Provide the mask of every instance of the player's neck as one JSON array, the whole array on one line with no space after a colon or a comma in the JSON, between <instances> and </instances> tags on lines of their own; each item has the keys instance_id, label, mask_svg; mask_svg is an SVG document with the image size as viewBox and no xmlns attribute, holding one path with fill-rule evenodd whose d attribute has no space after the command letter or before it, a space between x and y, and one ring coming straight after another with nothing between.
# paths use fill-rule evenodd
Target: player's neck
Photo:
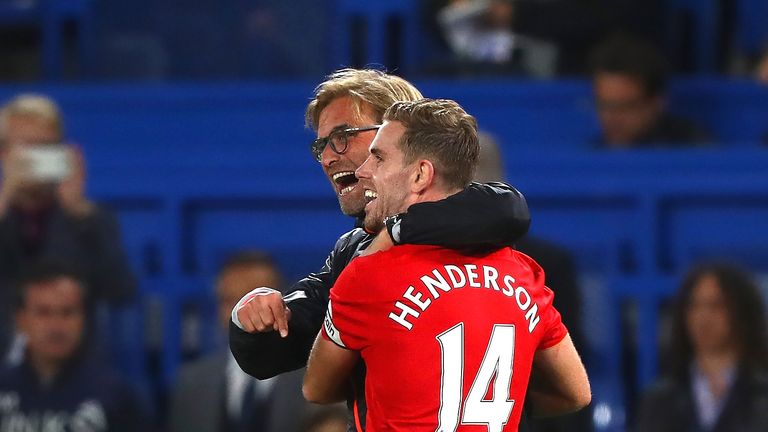
<instances>
[{"instance_id":1,"label":"player's neck","mask_svg":"<svg viewBox=\"0 0 768 432\"><path fill-rule=\"evenodd\" d=\"M440 201L456 193L460 192L460 189L454 190L447 190L441 187L432 187L425 190L421 194L416 195L411 205L416 203Z\"/></svg>"},{"instance_id":2,"label":"player's neck","mask_svg":"<svg viewBox=\"0 0 768 432\"><path fill-rule=\"evenodd\" d=\"M29 359L32 366L41 382L45 384L49 383L58 375L61 370L62 366L61 362L53 359L47 358L44 356L38 355L28 352Z\"/></svg>"}]
</instances>

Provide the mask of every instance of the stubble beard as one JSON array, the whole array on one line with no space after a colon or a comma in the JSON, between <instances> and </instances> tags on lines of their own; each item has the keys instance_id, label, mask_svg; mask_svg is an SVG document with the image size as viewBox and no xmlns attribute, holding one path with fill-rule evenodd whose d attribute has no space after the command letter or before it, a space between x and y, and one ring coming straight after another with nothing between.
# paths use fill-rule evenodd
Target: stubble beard
<instances>
[{"instance_id":1,"label":"stubble beard","mask_svg":"<svg viewBox=\"0 0 768 432\"><path fill-rule=\"evenodd\" d=\"M339 196L338 199L341 212L346 215L357 218L365 217L365 201L362 197L358 198L348 197L343 197Z\"/></svg>"}]
</instances>

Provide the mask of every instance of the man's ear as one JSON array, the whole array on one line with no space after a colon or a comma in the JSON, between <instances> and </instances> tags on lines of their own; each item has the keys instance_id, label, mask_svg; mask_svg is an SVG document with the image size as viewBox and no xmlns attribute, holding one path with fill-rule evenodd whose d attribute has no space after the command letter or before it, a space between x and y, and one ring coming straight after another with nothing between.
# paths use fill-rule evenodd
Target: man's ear
<instances>
[{"instance_id":1,"label":"man's ear","mask_svg":"<svg viewBox=\"0 0 768 432\"><path fill-rule=\"evenodd\" d=\"M422 159L415 162L415 168L412 177L412 191L415 193L421 194L432 185L435 179L435 172L434 167L431 161L424 159Z\"/></svg>"}]
</instances>

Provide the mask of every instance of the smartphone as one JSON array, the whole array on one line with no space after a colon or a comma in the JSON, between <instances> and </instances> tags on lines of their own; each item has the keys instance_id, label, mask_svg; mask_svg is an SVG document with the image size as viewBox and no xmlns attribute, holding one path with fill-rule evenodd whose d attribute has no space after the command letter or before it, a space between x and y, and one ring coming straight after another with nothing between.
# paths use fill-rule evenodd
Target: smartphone
<instances>
[{"instance_id":1,"label":"smartphone","mask_svg":"<svg viewBox=\"0 0 768 432\"><path fill-rule=\"evenodd\" d=\"M38 145L28 145L22 150L25 163L27 176L30 180L52 182L58 182L68 177L71 172L71 154L68 147L62 144L40 144Z\"/></svg>"}]
</instances>

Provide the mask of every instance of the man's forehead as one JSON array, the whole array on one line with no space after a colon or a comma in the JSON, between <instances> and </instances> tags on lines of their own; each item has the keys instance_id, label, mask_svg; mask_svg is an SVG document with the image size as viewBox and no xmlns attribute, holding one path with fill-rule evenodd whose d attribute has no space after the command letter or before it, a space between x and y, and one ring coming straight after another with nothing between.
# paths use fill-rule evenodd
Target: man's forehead
<instances>
[{"instance_id":1,"label":"man's forehead","mask_svg":"<svg viewBox=\"0 0 768 432\"><path fill-rule=\"evenodd\" d=\"M405 131L404 125L397 121L391 121L385 120L379 129L371 145L371 150L375 150L380 152L390 150L395 150L399 148L395 145Z\"/></svg>"},{"instance_id":2,"label":"man's forehead","mask_svg":"<svg viewBox=\"0 0 768 432\"><path fill-rule=\"evenodd\" d=\"M249 287L255 283L263 285L275 285L280 279L277 269L270 265L262 264L253 264L233 267L222 272L217 281L217 289L220 291L226 290L239 289L243 286Z\"/></svg>"},{"instance_id":3,"label":"man's forehead","mask_svg":"<svg viewBox=\"0 0 768 432\"><path fill-rule=\"evenodd\" d=\"M350 96L342 96L331 101L320 113L318 123L318 135L322 136L341 126L358 126L363 124L374 123L374 111L368 103L362 102L356 103Z\"/></svg>"},{"instance_id":4,"label":"man's forehead","mask_svg":"<svg viewBox=\"0 0 768 432\"><path fill-rule=\"evenodd\" d=\"M377 135L382 135L386 137L395 138L399 138L405 131L405 127L400 121L385 120L382 124Z\"/></svg>"},{"instance_id":5,"label":"man's forehead","mask_svg":"<svg viewBox=\"0 0 768 432\"><path fill-rule=\"evenodd\" d=\"M84 292L82 286L76 281L68 277L63 276L49 281L44 281L31 284L27 287L25 297L27 303L32 299L37 302L41 301L46 302L52 298L56 304L62 304L74 301L80 303L83 299Z\"/></svg>"}]
</instances>

